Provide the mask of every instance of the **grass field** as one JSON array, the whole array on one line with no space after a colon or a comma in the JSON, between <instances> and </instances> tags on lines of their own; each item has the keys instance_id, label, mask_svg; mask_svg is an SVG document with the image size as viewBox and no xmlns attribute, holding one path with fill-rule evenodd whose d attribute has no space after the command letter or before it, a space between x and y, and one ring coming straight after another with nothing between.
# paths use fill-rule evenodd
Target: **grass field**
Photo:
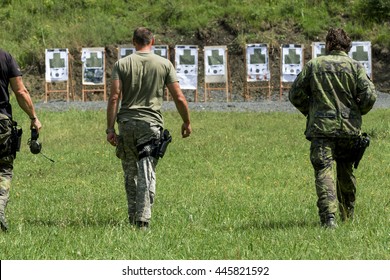
<instances>
[{"instance_id":1,"label":"grass field","mask_svg":"<svg viewBox=\"0 0 390 280\"><path fill-rule=\"evenodd\" d=\"M15 162L15 172L7 214L10 228L9 233L0 235L0 259L73 259L116 259L212 260L221 259L266 259L270 260L335 259L390 259L390 143L390 110L374 110L364 118L364 130L370 132L373 139L356 173L358 184L356 218L353 223L340 223L336 231L320 229L317 213L313 173L309 158L309 143L303 136L305 121L302 115L287 113L226 113L192 112L193 134L189 139L181 139L179 133L180 126L179 115L175 112L165 112L166 127L170 130L174 138L164 158L159 163L157 170L157 192L150 232L144 232L133 229L127 223L127 209L120 161L114 156L114 150L105 140L105 111L38 112L44 126L39 139L43 145L42 152L56 162L51 162L40 155L31 155L26 144L29 134L27 117L15 107L15 114L24 130L23 146Z\"/></svg>"}]
</instances>

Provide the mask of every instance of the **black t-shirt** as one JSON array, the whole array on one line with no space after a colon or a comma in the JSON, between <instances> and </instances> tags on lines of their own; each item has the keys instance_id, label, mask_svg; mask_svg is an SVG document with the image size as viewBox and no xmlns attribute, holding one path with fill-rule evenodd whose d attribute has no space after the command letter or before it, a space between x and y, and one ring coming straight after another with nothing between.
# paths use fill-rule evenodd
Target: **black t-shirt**
<instances>
[{"instance_id":1,"label":"black t-shirt","mask_svg":"<svg viewBox=\"0 0 390 280\"><path fill-rule=\"evenodd\" d=\"M9 102L9 87L10 79L15 77L22 76L21 72L17 63L13 57L7 52L1 49L0 50L0 112L10 117L12 116L12 110L11 106Z\"/></svg>"}]
</instances>

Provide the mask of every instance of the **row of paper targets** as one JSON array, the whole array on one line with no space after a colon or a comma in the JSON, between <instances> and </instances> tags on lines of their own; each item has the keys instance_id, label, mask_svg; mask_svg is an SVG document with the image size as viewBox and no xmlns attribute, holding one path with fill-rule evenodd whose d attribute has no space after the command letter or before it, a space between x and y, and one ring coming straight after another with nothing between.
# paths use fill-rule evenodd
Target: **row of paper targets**
<instances>
[{"instance_id":1,"label":"row of paper targets","mask_svg":"<svg viewBox=\"0 0 390 280\"><path fill-rule=\"evenodd\" d=\"M198 67L198 46L194 45L177 45L175 48L175 67L182 89L197 89ZM248 44L246 47L246 70L247 82L267 81L271 80L269 54L269 48L268 44ZM82 66L82 81L83 85L100 85L105 83L105 53L104 48L83 48L81 56ZM204 49L204 73L206 81L215 82L224 81L228 71L227 52L227 46L206 46ZM282 82L292 82L302 69L304 64L304 46L295 44L283 44L281 47L281 58L280 73ZM46 49L46 82L50 83L55 82L67 81L69 77L69 56L68 49ZM371 42L353 42L349 56L361 62L365 68L369 76L372 77L371 46ZM321 42L314 42L312 45L312 59L325 54L325 43ZM169 50L168 46L162 45L153 47L153 52L165 58L169 59ZM118 52L118 58L122 58L136 51L133 46L120 46Z\"/></svg>"}]
</instances>

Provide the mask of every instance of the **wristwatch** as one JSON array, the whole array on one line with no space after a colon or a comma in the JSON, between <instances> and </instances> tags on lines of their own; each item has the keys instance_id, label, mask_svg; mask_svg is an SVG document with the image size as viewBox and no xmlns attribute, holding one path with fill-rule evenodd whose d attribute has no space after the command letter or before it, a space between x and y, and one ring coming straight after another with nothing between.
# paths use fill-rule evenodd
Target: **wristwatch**
<instances>
[{"instance_id":1,"label":"wristwatch","mask_svg":"<svg viewBox=\"0 0 390 280\"><path fill-rule=\"evenodd\" d=\"M113 133L115 132L115 129L113 128L107 128L106 130L106 134Z\"/></svg>"}]
</instances>

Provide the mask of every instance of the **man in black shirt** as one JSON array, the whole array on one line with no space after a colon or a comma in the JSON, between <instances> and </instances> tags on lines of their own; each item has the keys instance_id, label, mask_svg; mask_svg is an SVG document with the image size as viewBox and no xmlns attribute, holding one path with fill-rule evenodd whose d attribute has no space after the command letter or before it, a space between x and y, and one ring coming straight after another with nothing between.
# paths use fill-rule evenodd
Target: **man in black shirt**
<instances>
[{"instance_id":1,"label":"man in black shirt","mask_svg":"<svg viewBox=\"0 0 390 280\"><path fill-rule=\"evenodd\" d=\"M23 82L21 73L18 65L12 56L7 52L0 49L0 224L2 231L7 231L8 227L5 216L5 210L9 197L9 193L13 172L13 162L15 157L15 153L9 153L7 147L10 140L14 123L12 117L12 110L10 102L10 98L9 85L15 94L18 104L21 108L29 117L31 121L31 128L35 128L38 132L40 130L42 125L36 115L33 103L31 99L30 95Z\"/></svg>"}]
</instances>

